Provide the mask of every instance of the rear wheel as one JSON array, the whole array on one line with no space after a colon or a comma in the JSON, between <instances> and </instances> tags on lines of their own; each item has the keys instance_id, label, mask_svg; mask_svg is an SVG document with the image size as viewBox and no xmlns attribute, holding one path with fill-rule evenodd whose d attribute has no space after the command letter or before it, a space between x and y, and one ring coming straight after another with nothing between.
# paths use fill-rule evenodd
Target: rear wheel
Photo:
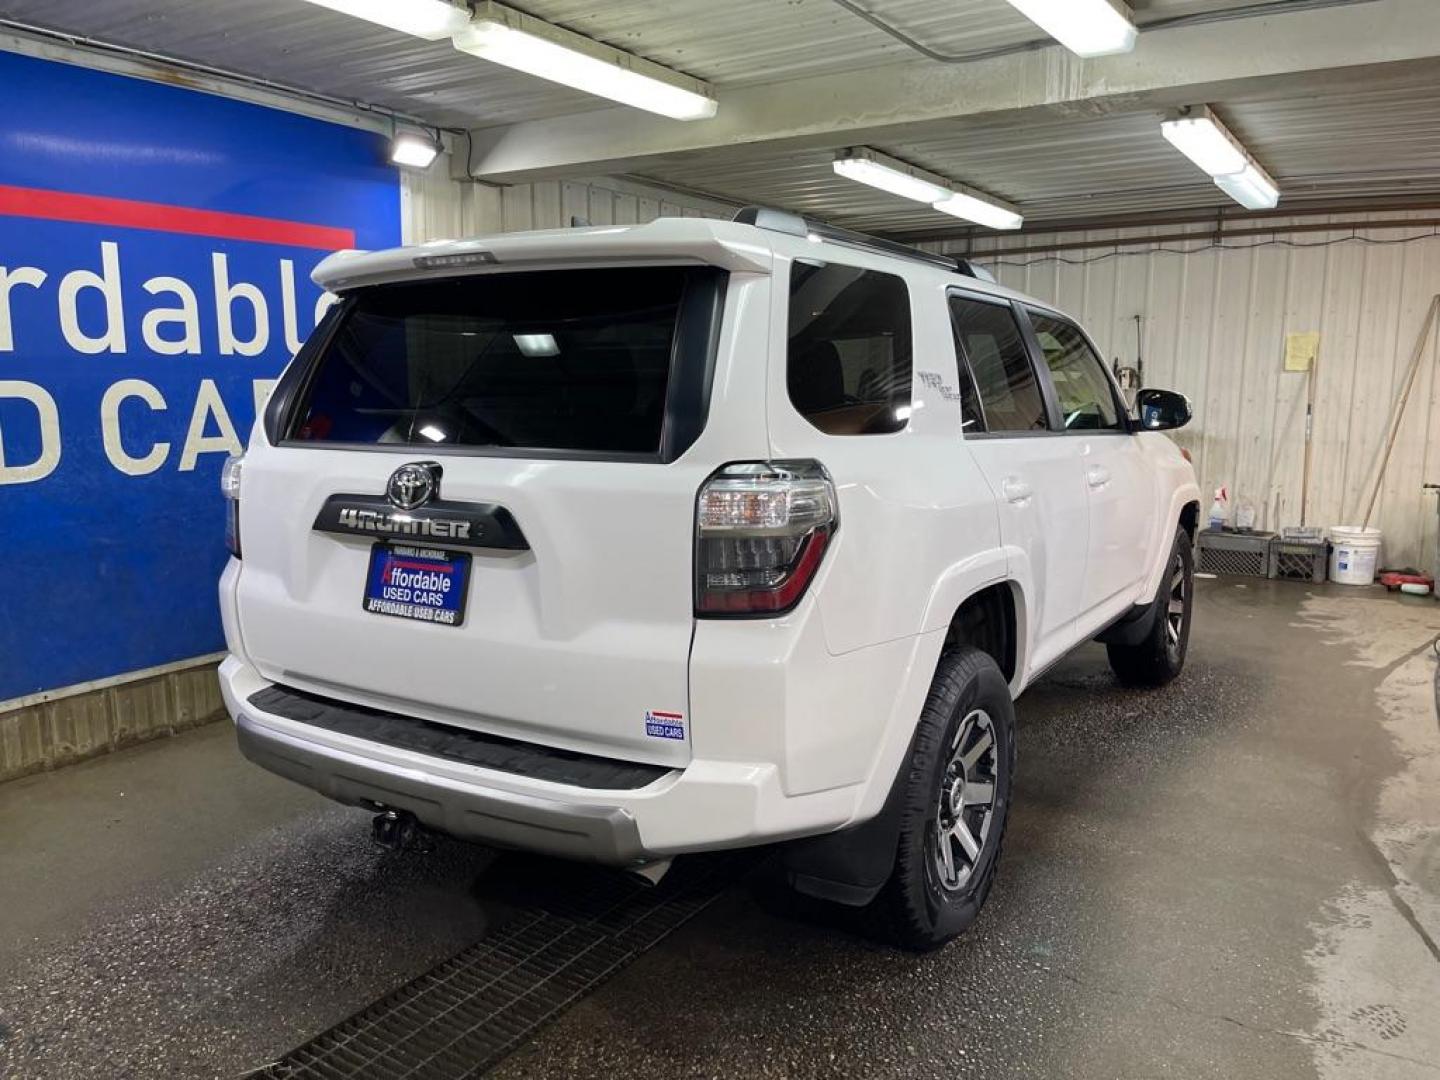
<instances>
[{"instance_id":1,"label":"rear wheel","mask_svg":"<svg viewBox=\"0 0 1440 1080\"><path fill-rule=\"evenodd\" d=\"M1134 645L1108 644L1107 651L1111 667L1122 682L1131 686L1157 687L1166 684L1181 673L1188 648L1194 586L1192 546L1188 534L1182 529L1177 531L1166 573L1154 602L1151 630L1142 641Z\"/></svg>"},{"instance_id":2,"label":"rear wheel","mask_svg":"<svg viewBox=\"0 0 1440 1080\"><path fill-rule=\"evenodd\" d=\"M991 656L965 646L943 657L919 722L906 767L896 861L890 879L872 907L891 939L908 949L934 949L958 935L974 921L993 883L1008 816L1014 760L1014 712L1008 685Z\"/></svg>"}]
</instances>

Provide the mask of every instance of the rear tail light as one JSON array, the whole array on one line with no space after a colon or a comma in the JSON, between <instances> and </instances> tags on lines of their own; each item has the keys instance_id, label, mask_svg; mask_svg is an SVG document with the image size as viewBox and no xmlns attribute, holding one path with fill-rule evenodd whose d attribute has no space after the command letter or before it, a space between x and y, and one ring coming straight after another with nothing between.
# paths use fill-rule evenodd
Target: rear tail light
<instances>
[{"instance_id":1,"label":"rear tail light","mask_svg":"<svg viewBox=\"0 0 1440 1080\"><path fill-rule=\"evenodd\" d=\"M241 558L241 549L239 527L239 504L243 455L227 457L220 475L220 488L226 500L226 544L230 554L236 558Z\"/></svg>"},{"instance_id":2,"label":"rear tail light","mask_svg":"<svg viewBox=\"0 0 1440 1080\"><path fill-rule=\"evenodd\" d=\"M730 464L711 477L699 491L696 519L696 614L705 617L778 615L790 610L800 601L814 576L838 524L838 505L833 485L823 467L813 460Z\"/></svg>"}]
</instances>

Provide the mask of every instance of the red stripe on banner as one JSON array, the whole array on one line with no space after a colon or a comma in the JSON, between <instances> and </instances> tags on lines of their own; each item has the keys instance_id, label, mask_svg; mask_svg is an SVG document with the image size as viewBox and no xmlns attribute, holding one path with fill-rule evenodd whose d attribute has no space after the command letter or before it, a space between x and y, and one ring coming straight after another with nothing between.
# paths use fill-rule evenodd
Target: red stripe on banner
<instances>
[{"instance_id":1,"label":"red stripe on banner","mask_svg":"<svg viewBox=\"0 0 1440 1080\"><path fill-rule=\"evenodd\" d=\"M454 572L454 566L451 562L439 563L429 563L399 559L392 559L388 566L423 571L442 571L448 573Z\"/></svg>"},{"instance_id":2,"label":"red stripe on banner","mask_svg":"<svg viewBox=\"0 0 1440 1080\"><path fill-rule=\"evenodd\" d=\"M307 224L272 218L197 209L157 203L12 186L0 185L0 215L132 228L326 250L355 247L354 233L352 229Z\"/></svg>"}]
</instances>

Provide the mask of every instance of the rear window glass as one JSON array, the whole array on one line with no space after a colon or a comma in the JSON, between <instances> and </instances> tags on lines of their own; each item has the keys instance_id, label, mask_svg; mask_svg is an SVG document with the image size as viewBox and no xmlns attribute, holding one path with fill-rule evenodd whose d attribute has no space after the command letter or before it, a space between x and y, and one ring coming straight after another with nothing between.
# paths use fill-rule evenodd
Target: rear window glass
<instances>
[{"instance_id":1,"label":"rear window glass","mask_svg":"<svg viewBox=\"0 0 1440 1080\"><path fill-rule=\"evenodd\" d=\"M669 267L484 274L440 281L374 287L355 294L323 352L290 429L291 438L310 442L550 449L610 453L655 453L660 447L672 347L682 296L691 269Z\"/></svg>"},{"instance_id":2,"label":"rear window glass","mask_svg":"<svg viewBox=\"0 0 1440 1080\"><path fill-rule=\"evenodd\" d=\"M985 425L990 432L1043 430L1048 428L1047 414L1038 380L1013 311L1008 304L989 303L952 295L950 303L957 338L963 358L969 365L983 409Z\"/></svg>"},{"instance_id":3,"label":"rear window glass","mask_svg":"<svg viewBox=\"0 0 1440 1080\"><path fill-rule=\"evenodd\" d=\"M787 381L791 403L812 425L831 435L886 434L906 427L911 410L912 368L910 308L907 288L899 276L836 264L815 265L796 261L791 272Z\"/></svg>"}]
</instances>

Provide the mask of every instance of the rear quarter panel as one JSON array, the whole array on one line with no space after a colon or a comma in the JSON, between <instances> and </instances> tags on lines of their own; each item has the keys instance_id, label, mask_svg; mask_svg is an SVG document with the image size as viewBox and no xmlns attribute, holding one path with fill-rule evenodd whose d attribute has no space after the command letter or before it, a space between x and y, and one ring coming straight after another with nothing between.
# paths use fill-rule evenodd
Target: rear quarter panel
<instances>
[{"instance_id":1,"label":"rear quarter panel","mask_svg":"<svg viewBox=\"0 0 1440 1080\"><path fill-rule=\"evenodd\" d=\"M787 714L785 757L791 788L801 791L823 785L863 783L856 818L877 813L907 747L935 669L952 614L968 595L1007 576L1007 558L1000 546L998 513L994 496L963 442L954 349L944 291L947 275L937 272L907 273L914 343L912 410L907 428L890 435L832 436L813 428L790 404L787 382L789 260L778 254L773 290L766 407L772 458L816 458L830 471L838 494L840 525L808 599L817 609L830 662L811 666L845 692L799 696ZM848 251L833 260L895 274L896 261Z\"/></svg>"},{"instance_id":2,"label":"rear quarter panel","mask_svg":"<svg viewBox=\"0 0 1440 1080\"><path fill-rule=\"evenodd\" d=\"M787 389L788 268L778 256L772 300L771 362L767 386L767 409L772 457L815 458L829 469L840 503L840 525L815 585L828 649L838 655L948 624L953 607L946 611L936 592L960 599L980 585L1005 577L1004 559L999 554L999 521L993 493L962 440L954 349L942 283L921 275L908 280L915 352L912 411L907 428L889 435L835 436L818 431L791 406ZM874 261L859 252L846 252L842 261L894 274L895 260ZM921 372L939 375L939 386L928 385Z\"/></svg>"}]
</instances>

